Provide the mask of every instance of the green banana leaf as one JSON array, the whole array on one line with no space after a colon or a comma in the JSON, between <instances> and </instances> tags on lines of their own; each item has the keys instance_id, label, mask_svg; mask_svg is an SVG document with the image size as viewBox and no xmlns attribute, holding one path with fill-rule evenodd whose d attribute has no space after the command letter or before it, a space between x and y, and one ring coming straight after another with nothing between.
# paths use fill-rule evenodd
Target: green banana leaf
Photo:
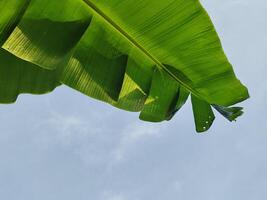
<instances>
[{"instance_id":1,"label":"green banana leaf","mask_svg":"<svg viewBox=\"0 0 267 200\"><path fill-rule=\"evenodd\" d=\"M140 112L140 119L147 121L158 122L171 119L181 108L186 102L190 93L197 132L205 132L211 127L214 117L212 106L228 119L232 121L242 114L242 107L229 107L243 101L249 97L246 87L236 78L231 65L224 53L217 33L208 15L198 0L63 0L0 0L0 42L1 46L0 55L0 103L13 103L21 93L44 94L63 84L75 89L86 95L128 111Z\"/></svg>"}]
</instances>

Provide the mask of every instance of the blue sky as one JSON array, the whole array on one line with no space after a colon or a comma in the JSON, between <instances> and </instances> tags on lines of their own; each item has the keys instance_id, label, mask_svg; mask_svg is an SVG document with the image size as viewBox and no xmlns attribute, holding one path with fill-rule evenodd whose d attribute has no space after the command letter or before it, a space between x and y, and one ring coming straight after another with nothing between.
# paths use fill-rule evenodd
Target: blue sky
<instances>
[{"instance_id":1,"label":"blue sky","mask_svg":"<svg viewBox=\"0 0 267 200\"><path fill-rule=\"evenodd\" d=\"M251 98L242 104L245 108L245 115L236 122L231 124L218 115L214 125L208 133L199 135L195 133L190 103L186 105L171 122L156 124L147 123L138 120L138 114L125 112L89 98L68 88L62 87L50 94L42 96L21 95L15 105L0 105L0 199L13 200L74 200L145 200L149 199L158 200L175 200L179 199L188 200L238 200L267 200L267 110L266 106L267 94L267 39L266 14L267 0L201 0L211 16L221 38L225 51L233 65L238 76L248 87L250 91Z\"/></svg>"}]
</instances>

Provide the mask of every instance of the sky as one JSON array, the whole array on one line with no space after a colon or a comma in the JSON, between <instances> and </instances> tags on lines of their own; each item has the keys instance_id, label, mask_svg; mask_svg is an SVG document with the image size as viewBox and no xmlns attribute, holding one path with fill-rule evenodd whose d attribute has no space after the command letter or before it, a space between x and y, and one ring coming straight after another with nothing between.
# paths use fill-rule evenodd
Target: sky
<instances>
[{"instance_id":1,"label":"sky","mask_svg":"<svg viewBox=\"0 0 267 200\"><path fill-rule=\"evenodd\" d=\"M228 57L235 69L236 74L249 89L251 98L242 104L245 108L245 115L238 119L237 123L230 123L218 115L216 120L211 130L204 134L196 134L193 121L191 106L188 102L172 121L158 124L143 122L138 119L138 114L126 112L87 97L67 87L58 88L53 93L41 96L24 95L20 96L16 104L8 105L0 105L0 199L11 200L143 200L151 199L156 200L175 200L179 199L188 200L239 200L267 200L267 109L266 105L267 95L267 28L266 24L267 14L267 0L202 0L203 5L208 11L221 38L223 46Z\"/></svg>"}]
</instances>

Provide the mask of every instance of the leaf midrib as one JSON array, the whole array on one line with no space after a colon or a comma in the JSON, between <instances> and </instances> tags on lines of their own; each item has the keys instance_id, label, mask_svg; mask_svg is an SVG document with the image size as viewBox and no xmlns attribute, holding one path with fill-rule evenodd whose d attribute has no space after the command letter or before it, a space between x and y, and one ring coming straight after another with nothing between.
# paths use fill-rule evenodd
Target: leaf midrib
<instances>
[{"instance_id":1,"label":"leaf midrib","mask_svg":"<svg viewBox=\"0 0 267 200\"><path fill-rule=\"evenodd\" d=\"M175 80L180 84L183 86L193 94L199 98L201 99L205 99L197 91L185 83L177 77L168 69L154 56L140 44L129 34L122 28L113 20L108 16L90 0L83 0L93 11L101 17L118 32L123 36L131 43L136 47L151 60L159 67L172 77Z\"/></svg>"}]
</instances>

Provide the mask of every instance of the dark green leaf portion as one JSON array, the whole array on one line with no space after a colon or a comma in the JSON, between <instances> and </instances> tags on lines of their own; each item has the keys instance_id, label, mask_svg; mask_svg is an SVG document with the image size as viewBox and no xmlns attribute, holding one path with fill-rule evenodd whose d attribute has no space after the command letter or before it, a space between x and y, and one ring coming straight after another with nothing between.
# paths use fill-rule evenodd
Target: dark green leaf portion
<instances>
[{"instance_id":1,"label":"dark green leaf portion","mask_svg":"<svg viewBox=\"0 0 267 200\"><path fill-rule=\"evenodd\" d=\"M191 97L192 105L194 116L196 128L197 132L204 132L208 130L211 126L212 125L215 118L214 114L210 105L206 102L202 100L201 100L192 94Z\"/></svg>"},{"instance_id":2,"label":"dark green leaf portion","mask_svg":"<svg viewBox=\"0 0 267 200\"><path fill-rule=\"evenodd\" d=\"M17 97L20 93L42 94L50 92L56 87L60 85L58 81L58 71L51 71L40 68L39 67L15 57L15 56L0 48L0 103L11 103L16 101Z\"/></svg>"},{"instance_id":3,"label":"dark green leaf portion","mask_svg":"<svg viewBox=\"0 0 267 200\"><path fill-rule=\"evenodd\" d=\"M175 114L179 111L186 102L190 94L183 86L180 86L179 88L179 92L177 96L177 98L175 102L175 109L170 111L170 113L167 119L167 120L171 120Z\"/></svg>"},{"instance_id":4,"label":"dark green leaf portion","mask_svg":"<svg viewBox=\"0 0 267 200\"><path fill-rule=\"evenodd\" d=\"M89 47L87 48L77 48L73 56L70 61L64 69L61 78L61 82L87 95L100 100L104 100L109 102L109 98L117 102L122 87L125 71L127 60L127 56L119 57L115 59L109 59L103 56ZM110 65L106 65L107 62Z\"/></svg>"},{"instance_id":5,"label":"dark green leaf portion","mask_svg":"<svg viewBox=\"0 0 267 200\"><path fill-rule=\"evenodd\" d=\"M241 107L225 107L217 105L212 105L213 107L227 119L232 122L232 121L236 121L236 120L239 116L243 115L243 108Z\"/></svg>"},{"instance_id":6,"label":"dark green leaf portion","mask_svg":"<svg viewBox=\"0 0 267 200\"><path fill-rule=\"evenodd\" d=\"M173 79L170 78L168 74L164 71L156 68L154 72L151 86L149 95L146 101L144 108L141 113L140 115L140 119L147 121L158 122L160 122L164 120L168 117L170 111L173 111L175 108L175 104L173 104L177 98L179 90L179 83Z\"/></svg>"},{"instance_id":7,"label":"dark green leaf portion","mask_svg":"<svg viewBox=\"0 0 267 200\"><path fill-rule=\"evenodd\" d=\"M22 16L26 10L29 4L30 0L0 0L0 14L1 12L0 21L0 47L6 39L7 39L18 23Z\"/></svg>"},{"instance_id":8,"label":"dark green leaf portion","mask_svg":"<svg viewBox=\"0 0 267 200\"><path fill-rule=\"evenodd\" d=\"M61 82L87 95L97 99L107 101L105 102L117 101L119 97L123 83L123 81L127 64L128 56L124 55L116 49L110 44L104 41L103 38L105 38L107 33L105 29L102 29L97 20L94 18L91 23L89 27L74 49L67 65L64 66L64 70L61 77Z\"/></svg>"},{"instance_id":9,"label":"dark green leaf portion","mask_svg":"<svg viewBox=\"0 0 267 200\"><path fill-rule=\"evenodd\" d=\"M68 22L57 22L45 19L40 20L36 20L28 19L24 18L19 25L13 32L3 46L7 50L11 52L15 55L42 67L48 69L55 69L59 64L71 51L78 42L84 33L90 23L90 19ZM23 46L20 45L23 43Z\"/></svg>"}]
</instances>

